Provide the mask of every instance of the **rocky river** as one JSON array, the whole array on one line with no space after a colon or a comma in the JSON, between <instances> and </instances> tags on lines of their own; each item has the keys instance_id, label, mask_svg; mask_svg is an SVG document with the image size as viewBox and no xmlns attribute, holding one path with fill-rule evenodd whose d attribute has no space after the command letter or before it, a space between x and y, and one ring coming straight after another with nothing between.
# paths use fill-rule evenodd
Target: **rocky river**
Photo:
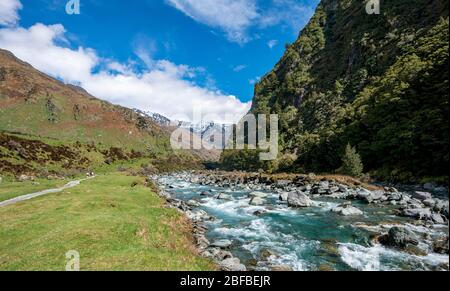
<instances>
[{"instance_id":1,"label":"rocky river","mask_svg":"<svg viewBox=\"0 0 450 291\"><path fill-rule=\"evenodd\" d=\"M448 246L449 242L448 224L449 210L448 196L437 198L430 193L421 191L401 192L391 187L369 190L359 186L343 184L332 179L315 179L305 175L291 180L268 180L257 175L249 176L219 174L214 172L198 173L191 172L150 177L159 185L160 195L166 199L171 207L175 207L192 219L197 247L202 255L215 260L221 269L237 271L253 270L306 271L358 270L362 271L383 270L449 270Z\"/></svg>"}]
</instances>

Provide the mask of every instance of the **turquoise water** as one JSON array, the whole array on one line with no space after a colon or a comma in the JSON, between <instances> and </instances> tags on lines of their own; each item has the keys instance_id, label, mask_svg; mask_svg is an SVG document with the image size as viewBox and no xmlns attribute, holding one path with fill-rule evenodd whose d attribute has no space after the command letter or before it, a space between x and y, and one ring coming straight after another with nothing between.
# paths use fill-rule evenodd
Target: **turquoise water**
<instances>
[{"instance_id":1,"label":"turquoise water","mask_svg":"<svg viewBox=\"0 0 450 291\"><path fill-rule=\"evenodd\" d=\"M430 229L422 226L413 225L414 221L392 215L394 207L370 205L353 201L353 205L364 211L364 216L342 217L329 211L344 201L340 200L328 199L316 199L313 207L302 209L293 209L288 207L285 202L280 202L278 193L264 192L270 194L264 206L250 206L248 195L251 191L235 189L202 186L181 181L171 175L160 178L160 184L165 186L166 191L176 198L184 201L195 200L201 204L198 208L217 218L208 224L207 238L211 241L226 239L233 241L231 252L250 268L258 270L270 270L270 266L277 265L288 266L294 270L438 270L449 261L448 255L441 255L433 253L423 257L416 256L370 243L374 236L386 232L395 224L401 224L412 230L423 239L421 246L428 249L427 242L432 236L448 234L448 227L442 226ZM232 195L233 201L219 200L215 198L220 193ZM275 255L263 260L261 253L268 249ZM201 196L200 193L207 190L213 192L209 197ZM256 215L255 211L263 211L263 215Z\"/></svg>"}]
</instances>

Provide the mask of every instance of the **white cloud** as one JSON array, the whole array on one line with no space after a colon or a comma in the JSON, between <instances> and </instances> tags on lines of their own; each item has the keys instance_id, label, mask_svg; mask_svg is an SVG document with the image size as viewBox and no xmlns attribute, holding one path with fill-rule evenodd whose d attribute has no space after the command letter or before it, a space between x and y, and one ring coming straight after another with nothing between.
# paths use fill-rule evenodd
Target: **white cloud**
<instances>
[{"instance_id":1,"label":"white cloud","mask_svg":"<svg viewBox=\"0 0 450 291\"><path fill-rule=\"evenodd\" d=\"M55 43L59 42L63 43L68 41L64 37L65 30L63 26L59 24L46 26L46 25L38 23L27 29L21 27L0 29L0 47L11 51L21 59L30 63L39 70L49 74L70 83L81 83L89 79L93 68L98 64L99 60L93 49L85 49L81 47L75 50L65 47L59 46Z\"/></svg>"},{"instance_id":2,"label":"white cloud","mask_svg":"<svg viewBox=\"0 0 450 291\"><path fill-rule=\"evenodd\" d=\"M18 12L22 7L20 0L1 0L0 3L0 25L9 26L14 25L18 22L19 18Z\"/></svg>"},{"instance_id":3,"label":"white cloud","mask_svg":"<svg viewBox=\"0 0 450 291\"><path fill-rule=\"evenodd\" d=\"M304 4L297 0L270 0L261 10L263 0L166 0L166 2L186 15L198 22L214 28L219 28L223 30L230 41L243 44L257 37L255 33L251 34L250 30L254 28L262 29L270 26L281 25L297 34L301 28L308 20L312 15L314 11L312 6Z\"/></svg>"},{"instance_id":4,"label":"white cloud","mask_svg":"<svg viewBox=\"0 0 450 291\"><path fill-rule=\"evenodd\" d=\"M271 49L273 49L277 44L278 46L279 41L277 40L271 40L267 42L268 47Z\"/></svg>"},{"instance_id":5,"label":"white cloud","mask_svg":"<svg viewBox=\"0 0 450 291\"><path fill-rule=\"evenodd\" d=\"M133 63L120 63L116 61L99 57L93 49L80 47L76 49L61 45L69 42L64 38L65 28L61 25L50 25L36 24L28 28L6 28L0 29L0 47L11 51L18 57L44 72L70 83L79 85L95 96L121 105L160 113L170 118L181 115L191 118L194 109L198 110L201 108L203 114L216 114L214 121L225 122L225 114L232 114L236 116L234 122L249 111L250 104L242 102L234 96L226 95L218 91L200 87L191 80L201 71L201 68L191 68L185 65L178 65L166 60L154 60L147 55L151 65L146 71L136 72Z\"/></svg>"},{"instance_id":6,"label":"white cloud","mask_svg":"<svg viewBox=\"0 0 450 291\"><path fill-rule=\"evenodd\" d=\"M222 29L226 33L228 40L239 43L244 43L248 41L249 37L246 30L251 26L253 21L259 17L256 4L256 0L172 0L165 0L171 5L188 16L199 22L209 26Z\"/></svg>"},{"instance_id":7,"label":"white cloud","mask_svg":"<svg viewBox=\"0 0 450 291\"><path fill-rule=\"evenodd\" d=\"M256 77L254 78L249 80L249 82L251 85L255 85L257 83L261 80L261 77Z\"/></svg>"},{"instance_id":8,"label":"white cloud","mask_svg":"<svg viewBox=\"0 0 450 291\"><path fill-rule=\"evenodd\" d=\"M239 72L247 68L247 66L245 65L239 65L233 68L234 73L235 72Z\"/></svg>"},{"instance_id":9,"label":"white cloud","mask_svg":"<svg viewBox=\"0 0 450 291\"><path fill-rule=\"evenodd\" d=\"M296 0L272 0L272 4L261 16L259 20L258 25L263 28L265 27L277 25L282 25L297 34L302 27L304 26L314 13L314 7L303 4Z\"/></svg>"}]
</instances>

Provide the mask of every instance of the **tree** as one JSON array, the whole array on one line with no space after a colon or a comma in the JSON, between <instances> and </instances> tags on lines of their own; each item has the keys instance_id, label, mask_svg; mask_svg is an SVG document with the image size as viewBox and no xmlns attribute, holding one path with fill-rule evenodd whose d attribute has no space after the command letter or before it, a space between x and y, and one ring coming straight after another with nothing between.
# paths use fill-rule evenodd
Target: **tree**
<instances>
[{"instance_id":1,"label":"tree","mask_svg":"<svg viewBox=\"0 0 450 291\"><path fill-rule=\"evenodd\" d=\"M342 169L345 174L355 177L361 177L361 176L363 172L363 166L360 155L357 153L356 149L349 144L346 147L345 153L342 159L343 164L342 165Z\"/></svg>"}]
</instances>

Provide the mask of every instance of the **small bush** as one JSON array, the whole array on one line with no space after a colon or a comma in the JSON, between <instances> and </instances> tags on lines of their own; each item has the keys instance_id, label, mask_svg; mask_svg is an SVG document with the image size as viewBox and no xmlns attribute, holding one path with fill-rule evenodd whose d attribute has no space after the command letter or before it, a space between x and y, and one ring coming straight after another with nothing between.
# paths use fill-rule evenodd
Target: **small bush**
<instances>
[{"instance_id":1,"label":"small bush","mask_svg":"<svg viewBox=\"0 0 450 291\"><path fill-rule=\"evenodd\" d=\"M360 155L357 153L356 149L349 144L348 144L345 150L344 157L343 155L342 162L342 170L344 174L349 175L355 177L361 177L363 172L363 166Z\"/></svg>"}]
</instances>

